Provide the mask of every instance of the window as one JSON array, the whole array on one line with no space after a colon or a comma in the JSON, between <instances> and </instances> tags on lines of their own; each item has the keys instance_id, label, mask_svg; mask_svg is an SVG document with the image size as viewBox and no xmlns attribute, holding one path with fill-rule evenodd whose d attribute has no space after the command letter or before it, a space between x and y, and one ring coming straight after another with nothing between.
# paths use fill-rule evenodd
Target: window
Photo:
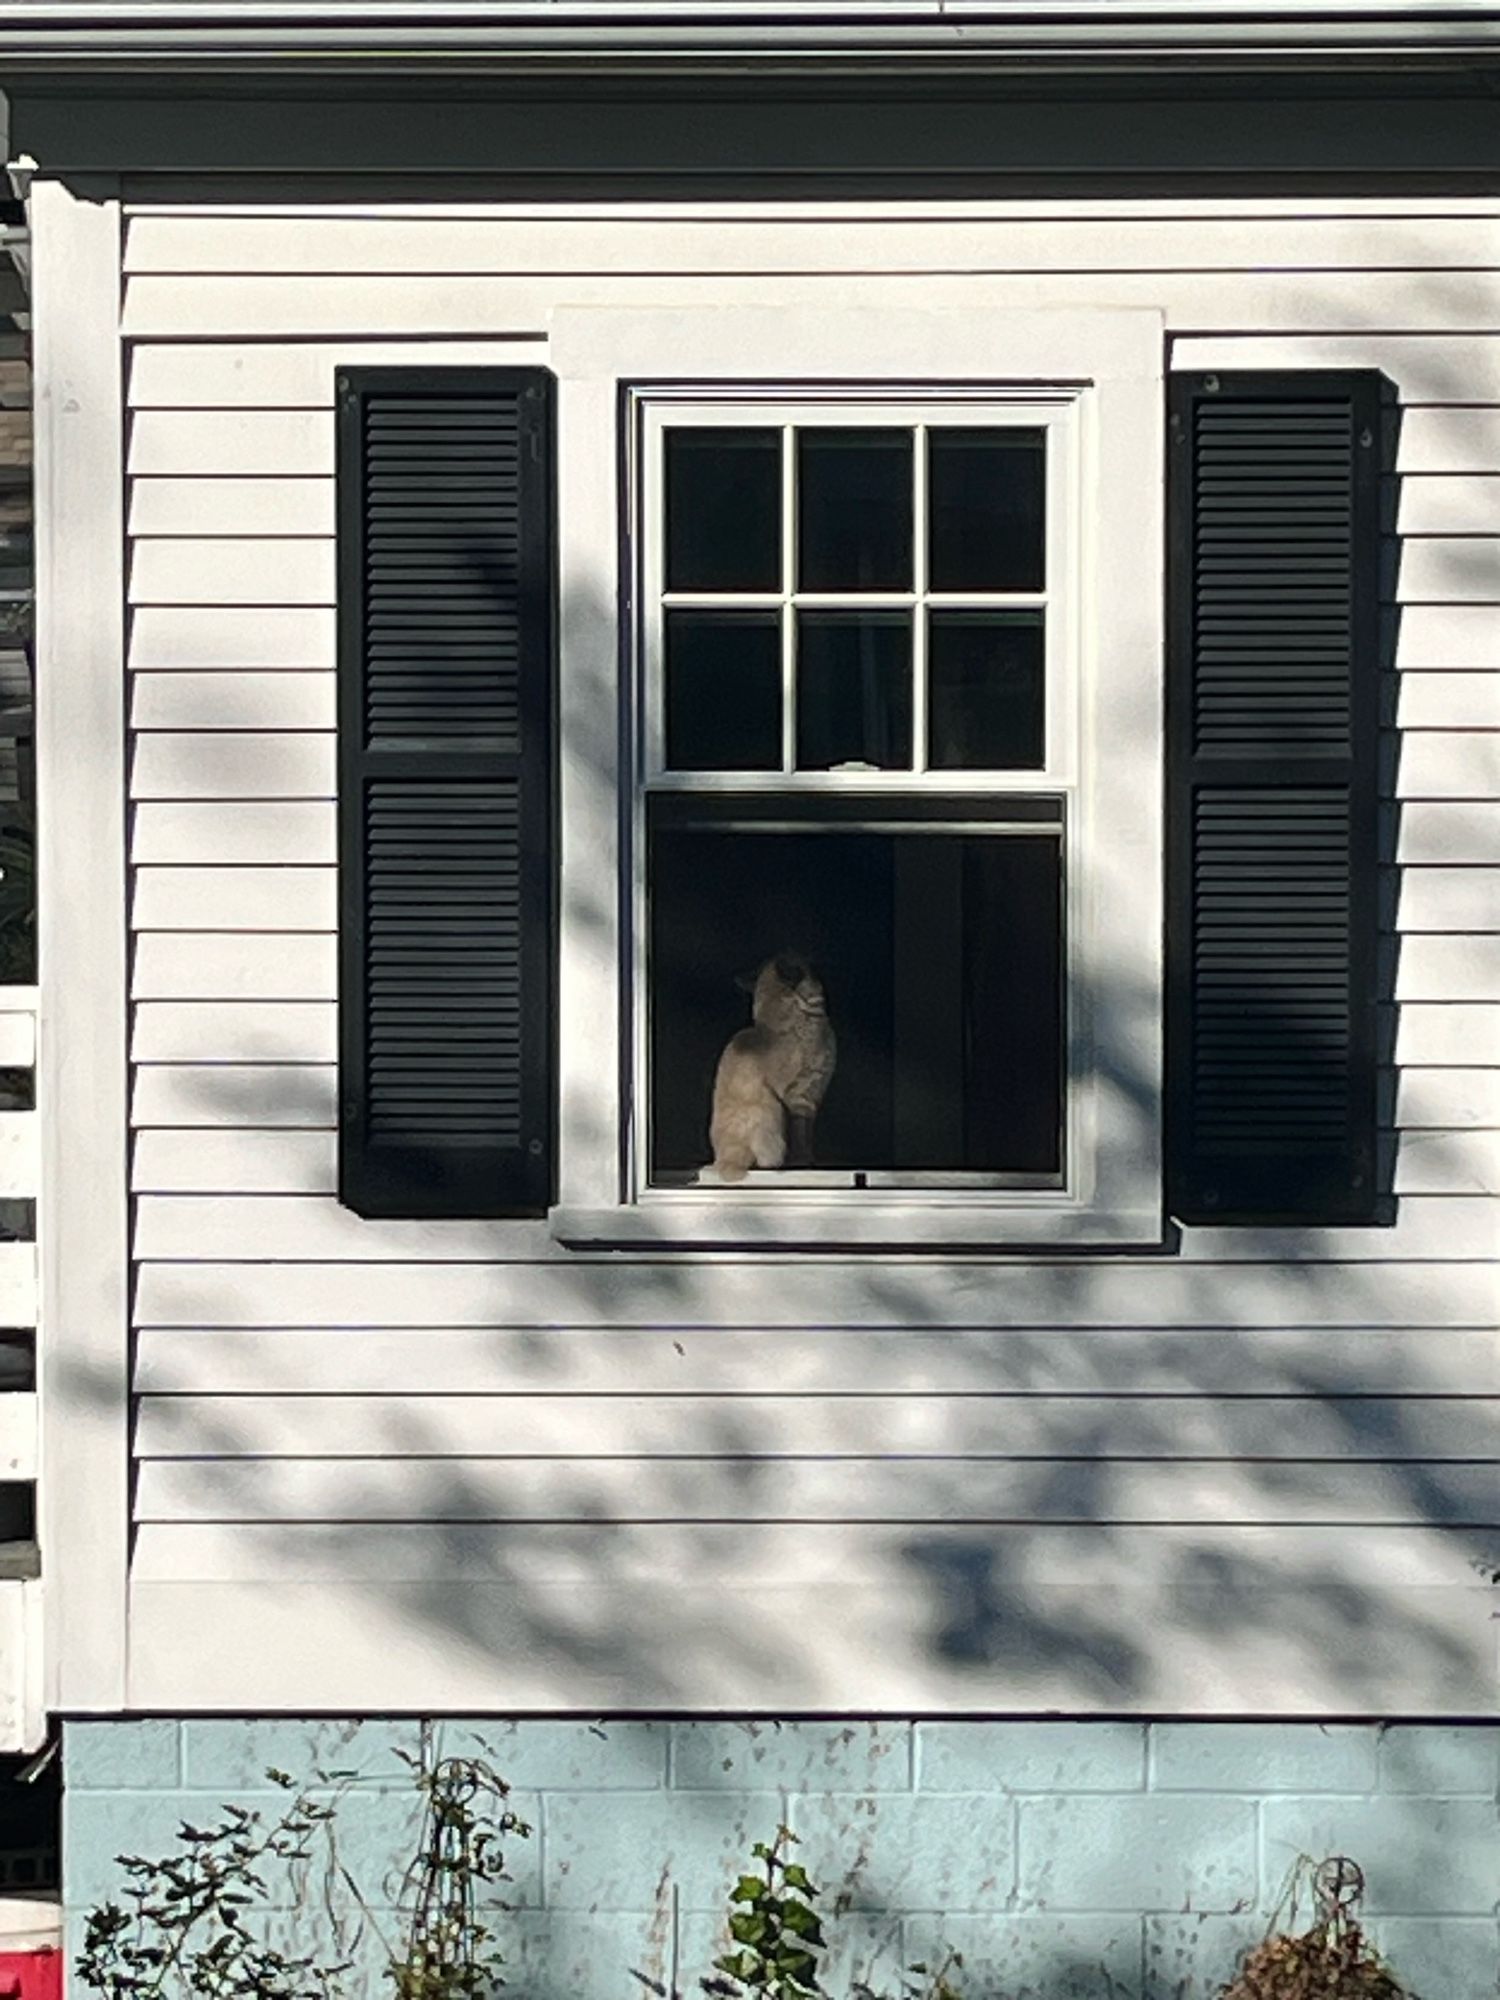
<instances>
[{"instance_id":1,"label":"window","mask_svg":"<svg viewBox=\"0 0 1500 2000\"><path fill-rule=\"evenodd\" d=\"M1367 1222L1377 1219L1377 931L1381 379L1324 371L1161 377L1161 326L1148 314L1015 315L992 310L977 279L920 311L559 313L547 367L339 369L340 1199L363 1215L502 1218L547 1213L564 1242L961 1248L1159 1243L1166 1193L1179 1220Z\"/></svg>"},{"instance_id":2,"label":"window","mask_svg":"<svg viewBox=\"0 0 1500 2000\"><path fill-rule=\"evenodd\" d=\"M563 528L563 1096L561 1233L579 1240L864 1243L1072 1240L1159 1232L1160 857L1160 328L1150 315L1087 315L1010 327L962 312L854 317L756 314L621 315L582 311L558 315ZM618 450L607 462L582 441L607 410ZM808 1045L804 1060L772 1024L778 1009ZM615 812L584 774L609 772ZM1131 524L1106 544L1104 515ZM1131 1076L1129 1109L1110 1079Z\"/></svg>"},{"instance_id":3,"label":"window","mask_svg":"<svg viewBox=\"0 0 1500 2000\"><path fill-rule=\"evenodd\" d=\"M738 1185L782 1196L805 1188L1062 1187L1066 1077L1063 859L1073 791L1072 525L1076 512L1074 404L977 396L967 401L665 402L645 412L639 503L642 622L638 685L645 740L637 845L641 865L637 996L647 1186ZM789 1090L819 1097L787 1158L785 1119L732 1105L731 1045L757 1007L761 1042L738 1067L750 1084L793 1062ZM815 1005L808 1059L832 1070L799 1083L786 1035L810 1023L794 1003L777 1050L776 1005L792 995L777 963L798 964Z\"/></svg>"}]
</instances>

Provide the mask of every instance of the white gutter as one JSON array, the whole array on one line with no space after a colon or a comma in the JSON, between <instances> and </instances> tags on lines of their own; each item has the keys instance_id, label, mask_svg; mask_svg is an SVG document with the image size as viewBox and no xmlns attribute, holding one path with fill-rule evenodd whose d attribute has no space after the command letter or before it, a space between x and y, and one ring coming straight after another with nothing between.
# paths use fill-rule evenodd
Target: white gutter
<instances>
[{"instance_id":1,"label":"white gutter","mask_svg":"<svg viewBox=\"0 0 1500 2000\"><path fill-rule=\"evenodd\" d=\"M0 0L0 77L31 72L275 68L418 72L446 66L583 54L657 57L892 54L990 56L1021 65L1080 65L1132 56L1189 61L1348 59L1458 59L1500 52L1500 4L1495 0L1267 0L1133 0L1080 0L1040 7L1025 0L623 0L449 0L421 6L406 0L179 0Z\"/></svg>"}]
</instances>

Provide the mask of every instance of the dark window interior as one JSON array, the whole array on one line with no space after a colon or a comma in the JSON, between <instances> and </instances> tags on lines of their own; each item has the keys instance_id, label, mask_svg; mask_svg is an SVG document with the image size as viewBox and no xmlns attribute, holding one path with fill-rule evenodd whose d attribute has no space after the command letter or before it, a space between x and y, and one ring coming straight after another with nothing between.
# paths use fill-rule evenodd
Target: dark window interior
<instances>
[{"instance_id":1,"label":"dark window interior","mask_svg":"<svg viewBox=\"0 0 1500 2000\"><path fill-rule=\"evenodd\" d=\"M871 1172L1006 1174L1046 1181L1062 1172L1064 1057L1060 844L1055 800L954 803L934 821L931 805L842 796L835 802L655 799L649 815L651 1174L655 1181L689 1181L708 1158L707 1130L715 1067L727 1039L750 1022L750 1001L736 979L780 951L808 958L823 981L839 1048L837 1069L818 1120L813 1166ZM1037 819L1035 833L977 830L976 815Z\"/></svg>"}]
</instances>

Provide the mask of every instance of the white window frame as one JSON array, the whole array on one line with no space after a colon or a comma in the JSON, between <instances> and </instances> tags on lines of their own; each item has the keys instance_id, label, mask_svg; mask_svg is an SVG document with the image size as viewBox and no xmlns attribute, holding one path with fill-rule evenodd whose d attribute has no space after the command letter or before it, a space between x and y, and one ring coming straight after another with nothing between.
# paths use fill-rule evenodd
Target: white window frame
<instances>
[{"instance_id":1,"label":"white window frame","mask_svg":"<svg viewBox=\"0 0 1500 2000\"><path fill-rule=\"evenodd\" d=\"M549 358L559 380L561 965L559 990L560 1196L551 1227L563 1242L772 1248L1086 1246L1161 1240L1163 437L1163 321L1155 311L1010 312L994 285L980 278L955 288L941 305L913 309L873 280L864 299L826 311L767 307L558 308L552 317ZM1058 644L1074 664L1048 699L1048 763L1042 772L884 774L877 784L900 789L1039 791L1068 797L1066 844L1069 1085L1063 1188L647 1188L636 1160L635 1107L644 1112L634 968L639 956L641 771L647 748L638 674L641 628L638 442L663 406L726 407L738 396L750 406L949 409L973 401L1064 413L1077 518L1068 525L1069 592L1049 580L1049 676ZM807 774L771 783L816 790Z\"/></svg>"}]
</instances>

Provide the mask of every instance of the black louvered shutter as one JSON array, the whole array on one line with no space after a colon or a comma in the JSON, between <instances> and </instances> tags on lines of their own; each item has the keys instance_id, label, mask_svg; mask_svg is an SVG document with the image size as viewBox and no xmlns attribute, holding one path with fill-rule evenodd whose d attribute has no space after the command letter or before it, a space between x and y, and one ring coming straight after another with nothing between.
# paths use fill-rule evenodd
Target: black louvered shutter
<instances>
[{"instance_id":1,"label":"black louvered shutter","mask_svg":"<svg viewBox=\"0 0 1500 2000\"><path fill-rule=\"evenodd\" d=\"M1171 380L1169 540L1169 1145L1172 1211L1183 1221L1353 1222L1373 1219L1376 1190L1376 1010L1380 384L1377 373L1179 375Z\"/></svg>"},{"instance_id":2,"label":"black louvered shutter","mask_svg":"<svg viewBox=\"0 0 1500 2000\"><path fill-rule=\"evenodd\" d=\"M549 1200L552 1152L552 968L553 458L552 377L541 369L366 369L339 374L340 1195L345 1204L368 1217L485 1217L537 1211Z\"/></svg>"}]
</instances>

